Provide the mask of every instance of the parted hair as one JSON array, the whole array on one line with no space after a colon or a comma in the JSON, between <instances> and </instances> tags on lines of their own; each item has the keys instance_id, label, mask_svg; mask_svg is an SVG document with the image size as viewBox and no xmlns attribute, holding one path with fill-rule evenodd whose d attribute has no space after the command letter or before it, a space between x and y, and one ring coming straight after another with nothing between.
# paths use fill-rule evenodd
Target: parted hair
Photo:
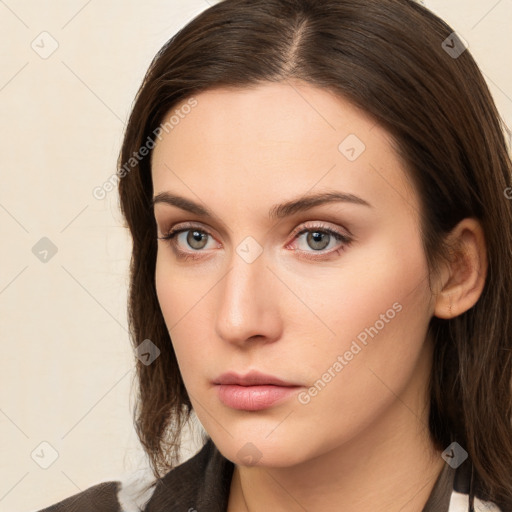
<instances>
[{"instance_id":1,"label":"parted hair","mask_svg":"<svg viewBox=\"0 0 512 512\"><path fill-rule=\"evenodd\" d=\"M505 510L512 510L512 429L511 425L512 329L512 213L507 191L511 191L511 160L503 123L482 74L469 51L447 23L413 0L223 0L197 15L162 47L151 63L136 96L128 122L118 162L118 172L153 136L173 107L199 93L215 87L247 88L267 82L301 80L339 95L372 116L388 132L420 199L421 235L431 275L449 252L445 237L464 218L471 217L480 220L486 240L488 267L484 288L478 302L466 312L449 320L433 317L428 328L435 348L430 381L429 428L432 440L441 451L455 441L467 451L474 468L479 496L493 501ZM154 285L158 235L152 205L151 152L119 177L120 206L133 240L128 308L131 339L134 347L149 338L162 353L150 366L137 361L137 399L133 417L137 433L157 478L177 465L182 430L193 410L183 382L172 345L172 334L165 325Z\"/></svg>"}]
</instances>

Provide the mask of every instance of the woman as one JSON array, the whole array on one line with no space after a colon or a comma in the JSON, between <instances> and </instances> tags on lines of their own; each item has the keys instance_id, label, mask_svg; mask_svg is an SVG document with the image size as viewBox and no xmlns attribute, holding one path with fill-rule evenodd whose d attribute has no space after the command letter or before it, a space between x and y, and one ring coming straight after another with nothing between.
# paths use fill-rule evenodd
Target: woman
<instances>
[{"instance_id":1,"label":"woman","mask_svg":"<svg viewBox=\"0 0 512 512\"><path fill-rule=\"evenodd\" d=\"M136 415L136 430L149 457L156 480L137 493L114 482L102 483L45 510L237 511L436 511L512 511L511 353L512 323L508 301L512 297L511 170L501 121L484 80L464 42L449 26L419 4L405 0L224 0L198 15L158 52L138 93L126 131L118 170L121 207L133 239L129 312L133 342L138 355L139 400ZM178 466L181 430L194 411L206 433L204 447L191 459Z\"/></svg>"}]
</instances>

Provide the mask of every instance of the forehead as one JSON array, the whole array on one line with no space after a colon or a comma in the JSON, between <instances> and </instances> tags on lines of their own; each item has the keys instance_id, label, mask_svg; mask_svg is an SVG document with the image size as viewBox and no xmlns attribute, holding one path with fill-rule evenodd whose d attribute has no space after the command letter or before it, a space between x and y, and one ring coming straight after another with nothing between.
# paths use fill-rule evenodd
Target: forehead
<instances>
[{"instance_id":1,"label":"forehead","mask_svg":"<svg viewBox=\"0 0 512 512\"><path fill-rule=\"evenodd\" d=\"M155 194L170 190L203 201L213 208L229 200L234 212L264 201L273 204L289 197L324 189L334 189L364 197L370 202L397 203L417 209L417 201L402 163L394 150L390 135L367 114L343 98L329 91L301 82L267 83L242 89L226 88L211 89L194 96L194 107L184 108L188 100L184 100L170 111L162 123L173 119L152 152L152 174Z\"/></svg>"}]
</instances>

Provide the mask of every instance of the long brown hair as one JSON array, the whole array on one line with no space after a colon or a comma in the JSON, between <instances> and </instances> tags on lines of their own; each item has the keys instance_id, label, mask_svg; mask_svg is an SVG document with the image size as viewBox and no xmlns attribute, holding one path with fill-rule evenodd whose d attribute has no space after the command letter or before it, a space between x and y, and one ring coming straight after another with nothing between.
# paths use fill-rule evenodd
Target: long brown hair
<instances>
[{"instance_id":1,"label":"long brown hair","mask_svg":"<svg viewBox=\"0 0 512 512\"><path fill-rule=\"evenodd\" d=\"M447 24L425 8L410 0L224 0L201 13L170 39L153 59L135 100L119 158L119 188L121 207L133 239L129 302L129 318L133 346L149 338L162 352L150 366L138 361L137 374L139 391L134 418L136 429L157 478L177 464L182 427L189 418L192 410L155 291L156 226L151 206L152 190L150 154L135 160L133 155L155 138L161 123L174 106L197 93L219 86L242 88L260 83L298 79L336 93L367 112L391 134L396 148L421 199L421 235L431 272L448 250L442 239L464 217L478 218L484 228L489 266L483 293L474 307L452 320L432 318L429 329L435 345L430 390L430 433L435 444L442 451L454 440L466 449L474 466L480 496L512 511L512 429L511 425L512 325L509 302L512 298L512 211L505 192L511 185L511 162L504 136L504 127L484 79L470 53Z\"/></svg>"}]
</instances>

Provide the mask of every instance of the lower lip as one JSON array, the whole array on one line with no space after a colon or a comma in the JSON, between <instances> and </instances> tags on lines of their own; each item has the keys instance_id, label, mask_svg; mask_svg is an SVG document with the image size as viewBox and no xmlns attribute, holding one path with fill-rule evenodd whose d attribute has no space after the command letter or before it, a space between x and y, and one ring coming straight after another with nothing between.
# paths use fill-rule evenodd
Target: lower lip
<instances>
[{"instance_id":1,"label":"lower lip","mask_svg":"<svg viewBox=\"0 0 512 512\"><path fill-rule=\"evenodd\" d=\"M234 409L252 411L261 410L269 407L282 400L291 396L297 392L298 386L288 386L290 387L271 385L256 385L252 386L230 385L221 385L218 385L219 398L225 405Z\"/></svg>"}]
</instances>

